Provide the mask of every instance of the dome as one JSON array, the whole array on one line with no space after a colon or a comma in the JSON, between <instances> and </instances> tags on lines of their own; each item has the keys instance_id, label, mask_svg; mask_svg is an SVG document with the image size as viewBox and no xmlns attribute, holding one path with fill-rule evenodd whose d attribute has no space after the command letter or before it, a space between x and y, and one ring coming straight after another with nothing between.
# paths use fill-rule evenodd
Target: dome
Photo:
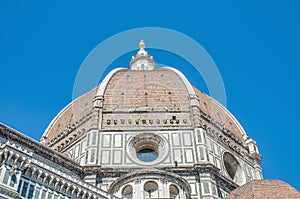
<instances>
[{"instance_id":1,"label":"dome","mask_svg":"<svg viewBox=\"0 0 300 199\"><path fill-rule=\"evenodd\" d=\"M258 151L256 142L247 136L241 126L231 113L217 101L195 88L181 72L171 67L156 68L156 64L153 58L145 49L145 44L142 40L139 45L140 49L130 62L128 68L117 68L110 71L99 85L73 101L57 114L45 131L41 139L41 143L37 143L18 132L1 127L0 132L3 136L0 152L0 160L3 156L2 175L7 177L5 184L16 194L24 198L35 196L44 195L62 198L137 198L141 199L154 198L178 198L182 199L197 198L225 198L236 188L254 180L262 179L261 156ZM250 194L270 190L275 192L272 184L263 183L263 185L246 187L239 192L237 188L233 193L233 198L243 198L238 195L245 190ZM274 186L282 191L289 190L297 194L295 190L276 182ZM18 171L18 183L13 182L8 173Z\"/></svg>"},{"instance_id":2,"label":"dome","mask_svg":"<svg viewBox=\"0 0 300 199\"><path fill-rule=\"evenodd\" d=\"M83 132L90 128L97 128L100 130L129 130L150 129L155 130L174 129L192 129L198 126L205 125L206 122L212 122L220 126L220 128L235 136L237 140L244 141L246 134L241 126L228 110L215 100L191 85L187 79L181 72L176 69L171 67L159 68L155 68L155 63L152 57L148 55L144 49L144 43L140 43L140 50L137 55L132 58L129 69L123 68L118 68L111 71L98 86L70 103L57 115L49 125L42 137L41 142L49 144L55 140L64 136L75 130ZM96 117L94 111L98 111ZM199 118L199 113L203 118Z\"/></svg>"},{"instance_id":3,"label":"dome","mask_svg":"<svg viewBox=\"0 0 300 199\"><path fill-rule=\"evenodd\" d=\"M261 157L258 151L256 142L248 137L239 123L226 108L215 100L192 85L186 77L177 69L170 67L157 68L154 60L145 49L145 42L141 41L136 55L132 57L128 68L117 68L110 71L99 85L70 103L51 122L41 138L42 143L79 163L83 168L86 181L101 188L118 197L149 198L198 198L200 193L204 198L212 198L220 195L224 198L237 187L249 181L262 178L260 165Z\"/></svg>"},{"instance_id":4,"label":"dome","mask_svg":"<svg viewBox=\"0 0 300 199\"><path fill-rule=\"evenodd\" d=\"M235 198L244 199L262 199L266 198L271 199L293 199L300 198L300 193L294 188L290 185L286 183L279 180L254 180L238 188L231 192L227 199L237 199Z\"/></svg>"}]
</instances>

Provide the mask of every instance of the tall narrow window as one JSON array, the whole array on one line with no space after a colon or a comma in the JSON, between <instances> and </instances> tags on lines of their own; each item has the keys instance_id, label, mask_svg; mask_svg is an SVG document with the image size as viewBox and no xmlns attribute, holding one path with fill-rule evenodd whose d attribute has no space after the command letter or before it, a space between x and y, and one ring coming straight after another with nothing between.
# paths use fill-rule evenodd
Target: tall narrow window
<instances>
[{"instance_id":1,"label":"tall narrow window","mask_svg":"<svg viewBox=\"0 0 300 199\"><path fill-rule=\"evenodd\" d=\"M48 192L48 196L47 199L52 199L53 194L50 192Z\"/></svg>"},{"instance_id":2,"label":"tall narrow window","mask_svg":"<svg viewBox=\"0 0 300 199\"><path fill-rule=\"evenodd\" d=\"M28 182L24 182L23 185L22 189L21 194L22 197L26 197L26 195L28 187Z\"/></svg>"},{"instance_id":3,"label":"tall narrow window","mask_svg":"<svg viewBox=\"0 0 300 199\"><path fill-rule=\"evenodd\" d=\"M3 183L6 184L8 183L9 175L10 177L8 169L5 169L5 175L4 173Z\"/></svg>"},{"instance_id":4,"label":"tall narrow window","mask_svg":"<svg viewBox=\"0 0 300 199\"><path fill-rule=\"evenodd\" d=\"M46 198L46 190L43 189L42 191L41 198L44 198L42 199Z\"/></svg>"},{"instance_id":5,"label":"tall narrow window","mask_svg":"<svg viewBox=\"0 0 300 199\"><path fill-rule=\"evenodd\" d=\"M21 179L18 186L17 192L20 193L21 188L23 181Z\"/></svg>"},{"instance_id":6,"label":"tall narrow window","mask_svg":"<svg viewBox=\"0 0 300 199\"><path fill-rule=\"evenodd\" d=\"M40 192L40 188L36 188L35 192L34 199L39 199L40 197L39 198Z\"/></svg>"},{"instance_id":7,"label":"tall narrow window","mask_svg":"<svg viewBox=\"0 0 300 199\"><path fill-rule=\"evenodd\" d=\"M14 187L17 181L17 179L16 175L14 175L11 177L10 186L13 187Z\"/></svg>"},{"instance_id":8,"label":"tall narrow window","mask_svg":"<svg viewBox=\"0 0 300 199\"><path fill-rule=\"evenodd\" d=\"M32 185L30 185L30 186L27 198L30 199L34 198L33 197L34 190L34 186Z\"/></svg>"}]
</instances>

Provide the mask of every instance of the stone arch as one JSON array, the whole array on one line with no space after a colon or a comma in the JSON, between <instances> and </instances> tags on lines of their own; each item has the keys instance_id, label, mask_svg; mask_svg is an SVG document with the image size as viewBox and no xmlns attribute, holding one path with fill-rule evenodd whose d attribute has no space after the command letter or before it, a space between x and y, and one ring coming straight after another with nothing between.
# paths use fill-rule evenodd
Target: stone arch
<instances>
[{"instance_id":1,"label":"stone arch","mask_svg":"<svg viewBox=\"0 0 300 199\"><path fill-rule=\"evenodd\" d=\"M124 186L125 185L135 183L139 183L141 187L141 190L144 190L144 184L150 181L154 181L154 182L158 183L161 188L168 189L168 187L163 184L160 180L163 175L166 181L167 182L178 185L177 186L177 188L180 188L180 192L182 196L186 194L186 198L189 198L191 194L191 189L189 184L185 179L178 175L174 173L169 172L155 169L143 169L138 171L130 173L129 173L117 179L109 186L108 191L109 193L114 194L120 193L120 187Z\"/></svg>"}]
</instances>

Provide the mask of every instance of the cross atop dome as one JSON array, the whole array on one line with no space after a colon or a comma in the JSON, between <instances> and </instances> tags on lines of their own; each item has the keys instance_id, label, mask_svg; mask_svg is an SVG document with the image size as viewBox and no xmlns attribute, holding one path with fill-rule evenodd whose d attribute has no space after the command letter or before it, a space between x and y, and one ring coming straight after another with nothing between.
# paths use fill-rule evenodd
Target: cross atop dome
<instances>
[{"instance_id":1,"label":"cross atop dome","mask_svg":"<svg viewBox=\"0 0 300 199\"><path fill-rule=\"evenodd\" d=\"M139 44L139 47L140 49L135 56L132 56L132 58L130 62L130 70L154 70L156 65L153 59L153 57L148 55L147 51L145 51L145 44L144 40L141 40Z\"/></svg>"}]
</instances>

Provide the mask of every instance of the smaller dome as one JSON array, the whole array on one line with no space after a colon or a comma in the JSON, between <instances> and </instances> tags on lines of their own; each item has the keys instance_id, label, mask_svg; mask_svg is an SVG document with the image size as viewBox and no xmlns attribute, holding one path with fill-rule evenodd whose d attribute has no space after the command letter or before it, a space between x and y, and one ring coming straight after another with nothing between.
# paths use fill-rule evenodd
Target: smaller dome
<instances>
[{"instance_id":1,"label":"smaller dome","mask_svg":"<svg viewBox=\"0 0 300 199\"><path fill-rule=\"evenodd\" d=\"M294 188L290 185L282 181L278 180L254 180L238 188L231 192L229 196L226 199L258 199L293 199L300 198L300 193Z\"/></svg>"}]
</instances>

